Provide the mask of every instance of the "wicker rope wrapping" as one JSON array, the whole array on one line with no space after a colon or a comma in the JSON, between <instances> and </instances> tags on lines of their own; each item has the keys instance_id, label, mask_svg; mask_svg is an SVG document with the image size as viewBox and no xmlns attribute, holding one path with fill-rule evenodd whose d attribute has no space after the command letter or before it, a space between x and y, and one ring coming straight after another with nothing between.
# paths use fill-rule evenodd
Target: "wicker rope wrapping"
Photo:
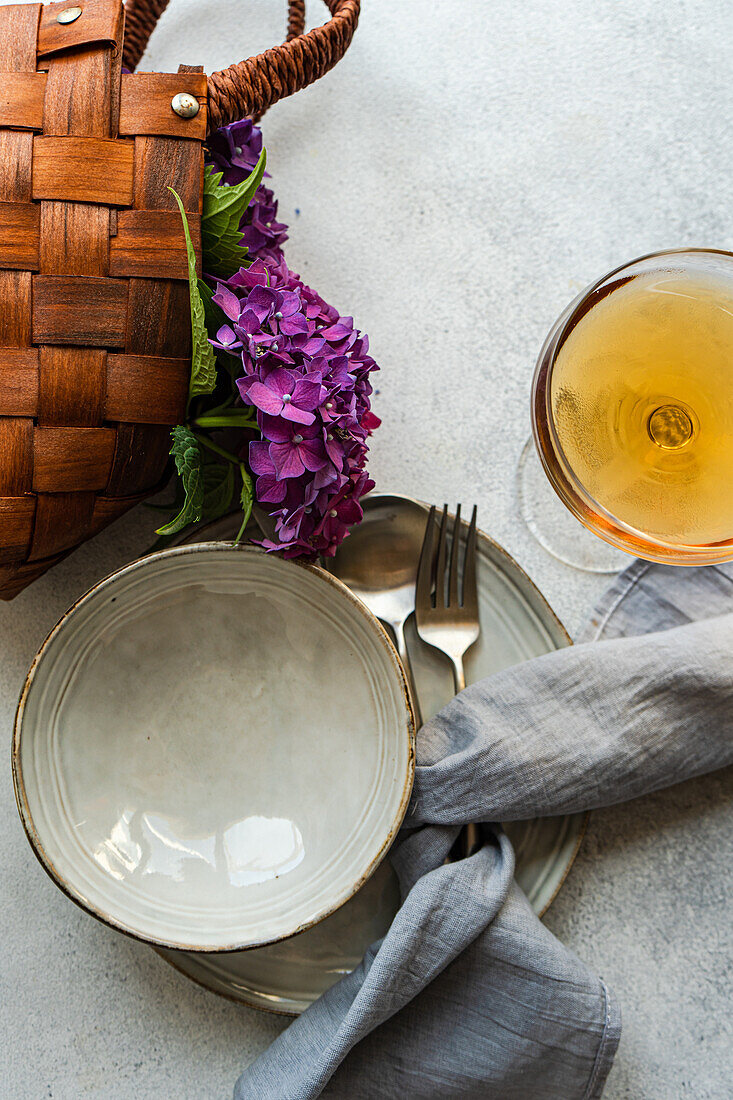
<instances>
[{"instance_id":1,"label":"wicker rope wrapping","mask_svg":"<svg viewBox=\"0 0 733 1100\"><path fill-rule=\"evenodd\" d=\"M76 0L84 13L66 26L55 19L65 4L0 6L0 67L4 95L0 99L0 597L10 598L71 550L154 490L166 470L171 428L184 416L190 365L190 331L186 253L180 218L169 185L182 196L196 241L200 236L200 208L207 79L200 73L121 75L123 12L120 0ZM180 90L197 95L203 107L195 119L182 120L170 109L171 97Z\"/></svg>"},{"instance_id":2,"label":"wicker rope wrapping","mask_svg":"<svg viewBox=\"0 0 733 1100\"><path fill-rule=\"evenodd\" d=\"M302 89L330 70L346 52L358 24L361 0L325 0L332 18L324 25L303 34L305 13L303 0L290 0L289 9L288 36L284 44L209 76L209 126L211 130L244 117L258 118L274 103ZM124 65L133 70L141 58L148 40L160 16L167 6L168 0L129 0L126 10Z\"/></svg>"},{"instance_id":3,"label":"wicker rope wrapping","mask_svg":"<svg viewBox=\"0 0 733 1100\"><path fill-rule=\"evenodd\" d=\"M359 14L359 0L327 0L332 19L304 35L304 0L290 0L287 43L206 79L201 70L181 67L178 74L123 74L123 26L126 20L124 63L133 66L168 0L131 0L126 10L120 0L72 0L82 14L69 24L56 18L70 3L62 3L0 6L0 563L0 598L9 599L76 547L159 487L168 466L170 430L185 414L191 351L187 259L180 217L170 187L180 195L199 250L204 141L209 127L261 112L278 99L305 86L335 64L349 44ZM202 105L195 118L182 119L170 107L177 92L190 92Z\"/></svg>"},{"instance_id":4,"label":"wicker rope wrapping","mask_svg":"<svg viewBox=\"0 0 733 1100\"><path fill-rule=\"evenodd\" d=\"M146 47L151 34L163 12L168 6L169 0L151 0L141 3L136 0L130 0L126 7L124 49L123 54L125 67L133 70L137 67ZM304 33L305 25L305 0L288 0L288 26L286 42Z\"/></svg>"}]
</instances>

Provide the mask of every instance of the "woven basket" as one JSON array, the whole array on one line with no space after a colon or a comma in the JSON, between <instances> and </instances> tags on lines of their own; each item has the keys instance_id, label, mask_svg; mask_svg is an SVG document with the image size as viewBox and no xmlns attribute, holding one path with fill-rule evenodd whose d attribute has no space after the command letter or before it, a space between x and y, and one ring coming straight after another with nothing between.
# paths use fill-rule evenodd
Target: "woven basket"
<instances>
[{"instance_id":1,"label":"woven basket","mask_svg":"<svg viewBox=\"0 0 733 1100\"><path fill-rule=\"evenodd\" d=\"M186 253L181 221L169 186L181 195L197 248L199 244L204 144L208 131L244 116L257 117L277 100L302 88L335 64L347 49L358 19L359 0L327 0L333 18L325 25L303 35L304 0L291 0L286 44L206 78L201 69L182 66L177 74L122 74L122 67L135 68L166 0L133 0L124 9L120 0L70 0L49 5L29 4L0 7L0 598L9 599L68 553L159 487L167 471L171 429L185 414L191 347ZM170 105L177 93L189 93L201 105L195 117L181 118Z\"/></svg>"}]
</instances>

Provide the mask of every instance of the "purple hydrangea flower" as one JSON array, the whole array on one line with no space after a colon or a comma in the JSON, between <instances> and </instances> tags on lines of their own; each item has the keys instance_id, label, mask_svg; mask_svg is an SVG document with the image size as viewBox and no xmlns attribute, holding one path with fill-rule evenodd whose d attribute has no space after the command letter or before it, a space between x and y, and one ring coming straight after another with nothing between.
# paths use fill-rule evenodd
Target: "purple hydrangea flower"
<instances>
[{"instance_id":1,"label":"purple hydrangea flower","mask_svg":"<svg viewBox=\"0 0 733 1100\"><path fill-rule=\"evenodd\" d=\"M316 424L306 427L275 420L268 420L263 426L263 433L269 442L269 455L275 469L275 475L278 480L298 478L309 472L313 474L326 468L329 460L324 444L322 428Z\"/></svg>"},{"instance_id":2,"label":"purple hydrangea flower","mask_svg":"<svg viewBox=\"0 0 733 1100\"><path fill-rule=\"evenodd\" d=\"M295 371L280 367L276 367L268 372L261 371L257 374L244 377L237 384L244 402L254 405L264 413L303 425L312 425L316 418L313 410L320 406L323 390L319 376L303 376Z\"/></svg>"},{"instance_id":3,"label":"purple hydrangea flower","mask_svg":"<svg viewBox=\"0 0 733 1100\"><path fill-rule=\"evenodd\" d=\"M277 539L262 543L267 549L284 551L285 556L333 554L353 524L362 518L360 498L374 486L366 471L367 439L381 421L370 411L371 373L378 368L370 354L368 338L355 329L352 316L342 316L287 268L281 252L288 228L277 220L277 203L270 189L262 183L240 224L242 239L254 263L218 285L214 299L227 318L210 343L219 350L241 358L243 376L236 381L243 404L256 408L261 439L246 445L243 453L255 478L255 498L274 515ZM254 169L262 151L262 132L250 119L217 130L209 142L207 159L231 186L244 180Z\"/></svg>"},{"instance_id":4,"label":"purple hydrangea flower","mask_svg":"<svg viewBox=\"0 0 733 1100\"><path fill-rule=\"evenodd\" d=\"M209 139L207 162L214 166L215 171L223 173L222 182L228 185L240 184L252 171L258 162L263 146L262 132L249 118L218 129ZM287 226L277 220L278 203L270 189L261 183L240 224L243 245L248 248L250 258L260 258L276 262L282 257L282 245L287 239Z\"/></svg>"},{"instance_id":5,"label":"purple hydrangea flower","mask_svg":"<svg viewBox=\"0 0 733 1100\"><path fill-rule=\"evenodd\" d=\"M321 554L331 557L351 526L363 517L359 499L374 486L366 471L367 439L380 422L370 409L371 375L378 367L369 353L368 338L356 329L351 316L342 316L288 268L283 259L261 258L218 285L213 299L229 319L211 343L241 356L242 376L236 381L243 403L256 409L261 439L246 445L245 455L255 478L255 496L274 516L277 539L261 543L269 550L282 550L288 557Z\"/></svg>"}]
</instances>

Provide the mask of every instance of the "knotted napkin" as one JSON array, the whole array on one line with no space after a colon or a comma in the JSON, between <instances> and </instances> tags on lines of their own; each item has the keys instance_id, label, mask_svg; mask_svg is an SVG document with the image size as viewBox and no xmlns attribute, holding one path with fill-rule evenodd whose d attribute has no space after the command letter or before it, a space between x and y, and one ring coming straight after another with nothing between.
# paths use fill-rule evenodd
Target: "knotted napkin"
<instances>
[{"instance_id":1,"label":"knotted napkin","mask_svg":"<svg viewBox=\"0 0 733 1100\"><path fill-rule=\"evenodd\" d=\"M636 562L614 582L583 634L584 643L528 661L470 686L421 729L418 737L416 781L405 827L390 856L400 881L403 903L385 937L370 948L360 966L331 989L290 1026L238 1079L234 1100L306 1100L319 1095L347 1100L593 1100L600 1097L621 1035L617 1001L602 980L542 925L513 879L515 857L499 824L483 824L481 849L466 859L443 863L463 823L508 821L594 809L634 798L733 762L733 566L683 570Z\"/></svg>"}]
</instances>

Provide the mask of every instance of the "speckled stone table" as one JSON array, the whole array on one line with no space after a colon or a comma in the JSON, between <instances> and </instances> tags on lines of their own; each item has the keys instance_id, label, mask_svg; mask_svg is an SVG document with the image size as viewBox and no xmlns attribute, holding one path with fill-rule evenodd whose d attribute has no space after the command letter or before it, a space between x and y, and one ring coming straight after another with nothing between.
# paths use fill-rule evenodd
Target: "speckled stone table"
<instances>
[{"instance_id":1,"label":"speckled stone table","mask_svg":"<svg viewBox=\"0 0 733 1100\"><path fill-rule=\"evenodd\" d=\"M383 369L375 409L385 422L374 440L372 467L378 485L440 502L479 501L481 523L531 573L572 633L606 581L560 565L538 546L518 515L514 471L529 430L528 403L532 364L545 332L568 298L597 274L643 251L683 244L733 247L733 156L729 135L728 76L733 16L726 5L705 0L525 0L397 0L365 0L361 25L347 59L318 85L271 110L263 125L282 218L292 226L287 258L327 299L354 313ZM66 900L39 868L23 835L14 805L8 757L13 711L24 673L41 639L68 605L100 576L145 551L155 517L141 507L0 611L0 696L7 762L0 774L0 947L0 1095L9 1100L227 1100L238 1072L285 1026L281 1020L227 1002L189 983L148 949L96 923ZM731 1022L733 775L728 771L593 816L580 856L546 919L549 926L614 987L624 1010L624 1034L605 1095L610 1100L729 1100L733 1092L733 1030ZM181 61L214 70L277 41L284 27L284 1L172 0L141 67L173 72ZM308 17L321 21L325 10L312 0Z\"/></svg>"}]
</instances>

